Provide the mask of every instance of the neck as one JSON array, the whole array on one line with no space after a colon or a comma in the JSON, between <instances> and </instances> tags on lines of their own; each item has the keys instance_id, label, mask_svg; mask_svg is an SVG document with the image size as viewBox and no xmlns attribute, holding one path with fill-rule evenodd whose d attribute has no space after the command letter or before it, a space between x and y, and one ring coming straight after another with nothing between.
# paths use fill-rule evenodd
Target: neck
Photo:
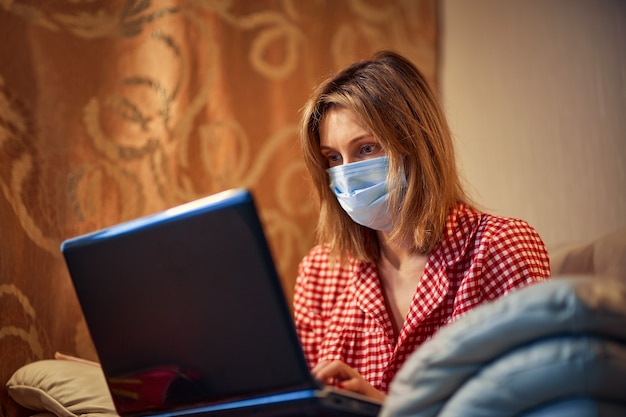
<instances>
[{"instance_id":1,"label":"neck","mask_svg":"<svg viewBox=\"0 0 626 417\"><path fill-rule=\"evenodd\" d=\"M389 240L387 232L378 232L378 238L380 246L380 252L381 260L391 265L396 269L400 269L405 260L411 257L412 254L406 245L399 245Z\"/></svg>"}]
</instances>

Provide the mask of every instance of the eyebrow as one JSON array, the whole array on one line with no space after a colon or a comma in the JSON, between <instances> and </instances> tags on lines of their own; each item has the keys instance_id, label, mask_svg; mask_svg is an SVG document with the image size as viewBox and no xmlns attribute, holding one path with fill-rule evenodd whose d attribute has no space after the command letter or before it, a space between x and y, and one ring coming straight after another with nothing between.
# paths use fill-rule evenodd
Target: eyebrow
<instances>
[{"instance_id":1,"label":"eyebrow","mask_svg":"<svg viewBox=\"0 0 626 417\"><path fill-rule=\"evenodd\" d=\"M378 143L380 143L379 139L374 135L371 133L366 133L364 134L356 137L352 139L348 142L349 145L353 145L352 144L360 141L367 138L371 138L375 140ZM335 149L331 147L326 145L321 145L320 143L320 150L333 150Z\"/></svg>"}]
</instances>

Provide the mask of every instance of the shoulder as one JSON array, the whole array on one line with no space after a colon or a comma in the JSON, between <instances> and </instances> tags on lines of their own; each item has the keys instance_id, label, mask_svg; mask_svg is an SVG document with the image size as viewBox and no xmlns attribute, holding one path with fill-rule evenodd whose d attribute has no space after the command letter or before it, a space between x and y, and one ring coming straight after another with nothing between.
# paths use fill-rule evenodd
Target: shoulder
<instances>
[{"instance_id":1,"label":"shoulder","mask_svg":"<svg viewBox=\"0 0 626 417\"><path fill-rule=\"evenodd\" d=\"M317 245L308 252L300 262L298 272L298 281L307 280L307 281L314 280L323 277L328 276L336 266L333 262L333 258L331 256L330 248L326 245Z\"/></svg>"},{"instance_id":2,"label":"shoulder","mask_svg":"<svg viewBox=\"0 0 626 417\"><path fill-rule=\"evenodd\" d=\"M547 279L550 275L549 257L544 243L536 230L524 220L485 213L462 206L458 217L472 220L458 221L455 236L462 236L466 243L455 265L462 274L465 287L479 289L484 300L494 299L518 288Z\"/></svg>"},{"instance_id":3,"label":"shoulder","mask_svg":"<svg viewBox=\"0 0 626 417\"><path fill-rule=\"evenodd\" d=\"M544 243L537 231L524 220L515 218L498 216L490 214L483 214L481 224L478 229L477 234L478 245L484 256L484 264L494 282L500 281L505 285L507 292L511 289L547 279L550 275L550 265L548 253Z\"/></svg>"},{"instance_id":4,"label":"shoulder","mask_svg":"<svg viewBox=\"0 0 626 417\"><path fill-rule=\"evenodd\" d=\"M348 289L351 281L354 276L355 261L351 261L345 265L338 264L331 256L329 247L325 245L319 245L312 248L299 264L295 287L293 304L297 316L301 317L307 310L307 314L328 315L333 309L338 300Z\"/></svg>"},{"instance_id":5,"label":"shoulder","mask_svg":"<svg viewBox=\"0 0 626 417\"><path fill-rule=\"evenodd\" d=\"M314 247L304 256L299 265L296 283L297 287L306 287L309 291L329 293L341 291L348 283L352 274L354 261L350 261L344 265L338 263L338 260L332 257L329 246L322 244Z\"/></svg>"},{"instance_id":6,"label":"shoulder","mask_svg":"<svg viewBox=\"0 0 626 417\"><path fill-rule=\"evenodd\" d=\"M529 224L524 220L516 218L499 216L491 214L483 213L481 216L481 221L477 231L477 237L483 244L487 244L492 250L505 252L523 249L545 252L545 245L537 231Z\"/></svg>"},{"instance_id":7,"label":"shoulder","mask_svg":"<svg viewBox=\"0 0 626 417\"><path fill-rule=\"evenodd\" d=\"M487 243L496 241L506 245L507 242L530 241L543 244L539 235L535 229L524 220L516 218L500 216L483 212L462 204L458 204L451 212L447 226L447 235L455 237L456 240L464 240L473 241L477 243Z\"/></svg>"},{"instance_id":8,"label":"shoulder","mask_svg":"<svg viewBox=\"0 0 626 417\"><path fill-rule=\"evenodd\" d=\"M545 245L537 231L524 220L516 218L500 216L482 212L461 204L452 211L445 240L442 246L448 264L465 264L469 258L474 268L481 269L485 268L495 273L501 273L505 271L527 269L534 275L541 276L549 276L549 258Z\"/></svg>"},{"instance_id":9,"label":"shoulder","mask_svg":"<svg viewBox=\"0 0 626 417\"><path fill-rule=\"evenodd\" d=\"M315 246L305 255L300 264L303 265L320 267L330 263L330 250L329 246L324 244L320 244Z\"/></svg>"}]
</instances>

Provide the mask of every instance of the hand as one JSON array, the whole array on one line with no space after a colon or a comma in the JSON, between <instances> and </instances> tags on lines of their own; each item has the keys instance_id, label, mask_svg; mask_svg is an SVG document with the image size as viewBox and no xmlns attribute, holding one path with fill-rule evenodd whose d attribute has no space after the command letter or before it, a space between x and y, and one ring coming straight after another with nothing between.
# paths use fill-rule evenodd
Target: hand
<instances>
[{"instance_id":1,"label":"hand","mask_svg":"<svg viewBox=\"0 0 626 417\"><path fill-rule=\"evenodd\" d=\"M355 370L340 360L335 360L331 361L320 361L312 370L312 375L326 385L334 385L340 388L357 393L382 401L386 398L385 394L375 388L367 381Z\"/></svg>"}]
</instances>

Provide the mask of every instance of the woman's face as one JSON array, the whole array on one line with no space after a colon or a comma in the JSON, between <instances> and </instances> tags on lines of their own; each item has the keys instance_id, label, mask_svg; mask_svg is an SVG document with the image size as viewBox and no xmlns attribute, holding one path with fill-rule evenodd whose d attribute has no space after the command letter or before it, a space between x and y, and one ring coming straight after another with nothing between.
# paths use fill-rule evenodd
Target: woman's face
<instances>
[{"instance_id":1,"label":"woman's face","mask_svg":"<svg viewBox=\"0 0 626 417\"><path fill-rule=\"evenodd\" d=\"M343 107L333 107L326 112L321 123L319 132L320 136L320 149L322 154L327 161L329 167L332 167L353 162L385 156L385 154L378 139L371 133L366 125L354 111Z\"/></svg>"}]
</instances>

